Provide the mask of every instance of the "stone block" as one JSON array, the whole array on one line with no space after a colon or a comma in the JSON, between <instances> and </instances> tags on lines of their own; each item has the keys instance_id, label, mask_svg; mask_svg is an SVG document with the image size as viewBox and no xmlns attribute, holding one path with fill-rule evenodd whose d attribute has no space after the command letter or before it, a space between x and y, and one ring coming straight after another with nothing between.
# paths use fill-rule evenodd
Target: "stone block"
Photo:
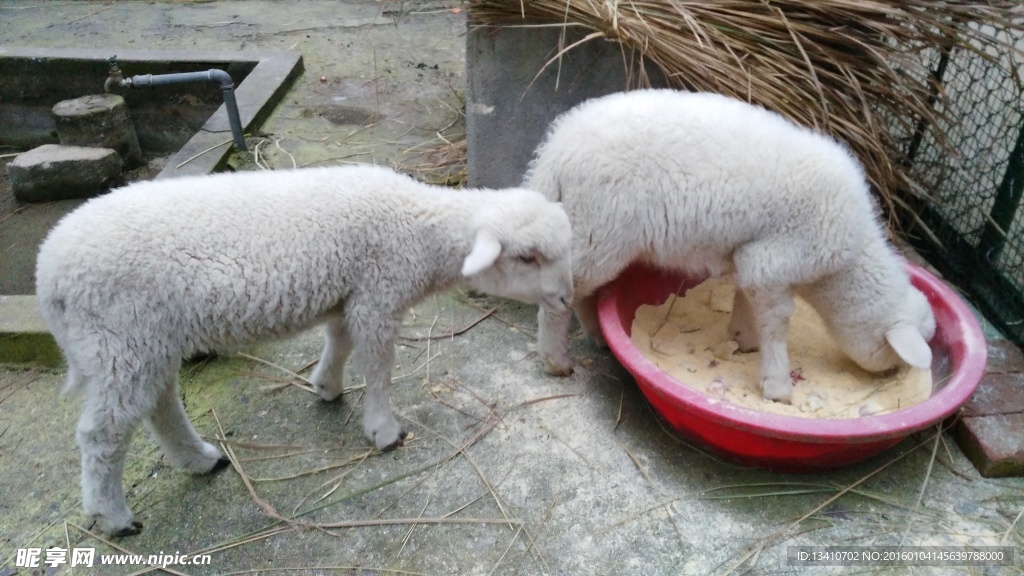
<instances>
[{"instance_id":1,"label":"stone block","mask_svg":"<svg viewBox=\"0 0 1024 576\"><path fill-rule=\"evenodd\" d=\"M126 169L137 167L142 163L141 149L124 98L115 94L96 94L63 101L53 107L54 120L60 143L69 146L108 148L115 150L123 162Z\"/></svg>"},{"instance_id":2,"label":"stone block","mask_svg":"<svg viewBox=\"0 0 1024 576\"><path fill-rule=\"evenodd\" d=\"M30 365L54 368L62 367L62 355L40 314L35 296L10 296L0 295L0 364L15 365Z\"/></svg>"},{"instance_id":3,"label":"stone block","mask_svg":"<svg viewBox=\"0 0 1024 576\"><path fill-rule=\"evenodd\" d=\"M89 148L48 144L21 154L8 164L7 172L15 198L22 202L39 202L92 197L100 194L119 182L121 171L121 160L114 150L106 148Z\"/></svg>"}]
</instances>

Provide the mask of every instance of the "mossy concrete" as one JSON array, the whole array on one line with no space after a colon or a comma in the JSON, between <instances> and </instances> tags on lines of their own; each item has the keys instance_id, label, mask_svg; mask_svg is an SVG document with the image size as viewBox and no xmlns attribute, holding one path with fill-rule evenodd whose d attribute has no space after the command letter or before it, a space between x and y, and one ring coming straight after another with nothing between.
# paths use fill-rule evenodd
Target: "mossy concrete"
<instances>
[{"instance_id":1,"label":"mossy concrete","mask_svg":"<svg viewBox=\"0 0 1024 576\"><path fill-rule=\"evenodd\" d=\"M0 365L19 365L52 368L60 368L63 364L61 353L40 314L35 296L12 296L0 295Z\"/></svg>"}]
</instances>

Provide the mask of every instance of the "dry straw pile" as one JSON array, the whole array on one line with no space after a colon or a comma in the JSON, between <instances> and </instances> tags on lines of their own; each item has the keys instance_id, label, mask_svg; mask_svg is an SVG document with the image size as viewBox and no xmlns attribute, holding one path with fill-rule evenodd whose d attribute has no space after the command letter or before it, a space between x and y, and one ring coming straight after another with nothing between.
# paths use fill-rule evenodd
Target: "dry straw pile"
<instances>
[{"instance_id":1,"label":"dry straw pile","mask_svg":"<svg viewBox=\"0 0 1024 576\"><path fill-rule=\"evenodd\" d=\"M848 143L864 164L892 223L898 206L914 208L917 199L928 201L928 182L914 171L910 156L923 137L934 138L942 147L947 145L941 128L945 94L933 78L945 52L965 50L1000 66L1015 77L1013 48L1002 40L1024 30L1024 14L1020 0L980 2L917 0L866 1L850 0L468 0L471 25L480 26L554 25L582 31L578 39L553 48L557 56L588 41L618 41L629 54L640 54L662 71L672 84L687 90L719 92L772 109L803 125L815 127Z\"/></svg>"}]
</instances>

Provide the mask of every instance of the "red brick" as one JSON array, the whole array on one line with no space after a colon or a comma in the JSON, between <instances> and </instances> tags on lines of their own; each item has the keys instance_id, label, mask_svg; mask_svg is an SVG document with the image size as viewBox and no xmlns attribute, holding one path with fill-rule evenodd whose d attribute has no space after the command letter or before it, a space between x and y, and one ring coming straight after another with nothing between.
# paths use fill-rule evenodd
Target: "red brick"
<instances>
[{"instance_id":1,"label":"red brick","mask_svg":"<svg viewBox=\"0 0 1024 576\"><path fill-rule=\"evenodd\" d=\"M1005 340L987 341L988 355L987 371L974 394L963 407L962 417L954 431L960 447L984 477L1024 476L1024 354L1019 347Z\"/></svg>"},{"instance_id":2,"label":"red brick","mask_svg":"<svg viewBox=\"0 0 1024 576\"><path fill-rule=\"evenodd\" d=\"M1005 414L1024 414L1024 374L1016 373L999 374L995 373L987 373L982 378L975 392L964 406L962 415L970 417Z\"/></svg>"},{"instance_id":3,"label":"red brick","mask_svg":"<svg viewBox=\"0 0 1024 576\"><path fill-rule=\"evenodd\" d=\"M1024 476L1024 413L1008 414L962 418L954 431L960 447L984 477Z\"/></svg>"},{"instance_id":4,"label":"red brick","mask_svg":"<svg viewBox=\"0 0 1024 576\"><path fill-rule=\"evenodd\" d=\"M1024 372L1024 354L1019 347L1004 339L990 340L987 343L987 362L986 371L990 373L1003 373Z\"/></svg>"}]
</instances>

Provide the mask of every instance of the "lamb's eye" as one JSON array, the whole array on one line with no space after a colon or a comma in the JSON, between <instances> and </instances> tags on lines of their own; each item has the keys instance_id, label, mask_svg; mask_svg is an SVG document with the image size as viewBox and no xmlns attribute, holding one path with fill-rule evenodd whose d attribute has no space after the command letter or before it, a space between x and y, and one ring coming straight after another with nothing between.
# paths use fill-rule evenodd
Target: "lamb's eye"
<instances>
[{"instance_id":1,"label":"lamb's eye","mask_svg":"<svg viewBox=\"0 0 1024 576\"><path fill-rule=\"evenodd\" d=\"M520 255L519 257L520 261L526 264L534 264L537 260L536 256L532 254L527 254L525 255Z\"/></svg>"}]
</instances>

